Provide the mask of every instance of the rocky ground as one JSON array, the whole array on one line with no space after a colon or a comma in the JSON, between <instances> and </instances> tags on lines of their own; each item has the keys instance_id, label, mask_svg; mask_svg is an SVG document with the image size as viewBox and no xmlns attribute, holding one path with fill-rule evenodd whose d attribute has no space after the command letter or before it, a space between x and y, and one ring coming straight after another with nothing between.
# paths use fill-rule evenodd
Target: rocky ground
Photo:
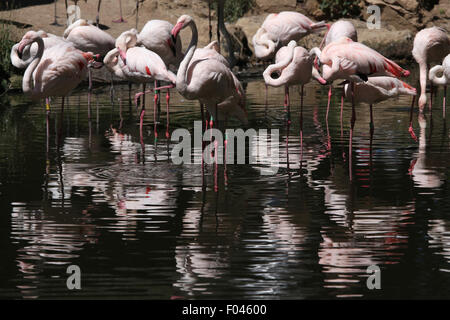
<instances>
[{"instance_id":1,"label":"rocky ground","mask_svg":"<svg viewBox=\"0 0 450 320\"><path fill-rule=\"evenodd\" d=\"M361 9L361 16L350 19L357 27L359 40L389 57L396 59L410 59L413 40L415 33L422 28L437 25L450 30L450 1L441 1L429 10L422 8L417 0L368 0L358 2ZM293 10L301 12L315 20L327 20L317 0L306 0L302 1L292 0L255 0L255 7L243 17L227 27L239 45L245 47L247 42L251 50L251 38L261 24L268 13L286 10ZM139 10L138 29L142 28L146 21L153 19L164 19L174 23L179 15L186 13L192 15L196 21L199 32L199 46L207 44L209 40L208 31L208 0L144 0ZM42 29L62 36L65 26L56 26L50 25L54 19L54 4L50 3L8 11L0 11L0 19L22 23L17 26L11 25L12 36L18 40L28 30ZM122 0L122 10L127 23L113 23L119 16L119 0L103 0L100 13L100 22L111 35L118 36L121 32L136 26L135 0ZM378 5L381 10L381 29L375 30L368 29L365 22L368 16L367 7L373 4ZM80 0L78 4L81 10L81 17L90 20L95 20L97 5L97 0ZM64 0L57 0L58 23L65 25L66 20ZM309 48L320 43L322 35L312 35L303 39L301 44ZM183 31L183 43L185 48L190 40L189 31ZM213 10L213 38L216 34L216 18ZM252 54L247 50L240 50L241 55ZM70 6L74 1L68 0Z\"/></svg>"}]
</instances>

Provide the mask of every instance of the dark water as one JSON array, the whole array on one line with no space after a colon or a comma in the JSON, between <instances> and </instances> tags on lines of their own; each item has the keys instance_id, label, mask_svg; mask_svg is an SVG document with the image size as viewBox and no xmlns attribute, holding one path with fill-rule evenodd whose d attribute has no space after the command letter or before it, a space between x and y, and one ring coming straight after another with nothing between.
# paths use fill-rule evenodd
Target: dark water
<instances>
[{"instance_id":1,"label":"dark water","mask_svg":"<svg viewBox=\"0 0 450 320\"><path fill-rule=\"evenodd\" d=\"M47 152L45 110L43 104L33 104L20 95L10 97L12 106L4 105L0 111L0 248L0 298L135 298L168 299L172 298L259 299L346 298L450 298L450 248L449 131L442 117L442 90L437 94L432 114L419 122L414 114L414 126L419 142L412 140L408 132L410 97L397 98L375 106L375 132L371 151L369 145L369 106L358 106L353 148L353 182L349 181L348 148L350 105L345 103L342 133L339 118L339 91L334 93L328 123L329 139L325 119L327 88L309 84L305 89L303 159L300 167L299 112L298 87L291 88L292 118L287 149L283 89L269 88L269 100L266 108L263 81L247 82L250 128L279 128L280 163L277 175L260 175L260 164L205 166L203 174L200 165L174 165L167 156L173 146L165 137L165 111L163 107L156 149L153 134L152 96L148 96L143 150L139 141L138 114L135 108L129 108L127 86L116 86L114 105L109 101L109 87L97 88L92 98L91 121L87 121L87 91L73 92L65 109L62 127L60 121L60 99L53 100ZM192 131L194 120L200 120L199 104L172 94L170 131L184 127ZM81 268L81 290L68 291L66 268L73 263ZM381 268L381 290L369 290L366 285L367 269L372 264ZM228 127L239 128L239 123L231 121ZM58 141L58 129L61 125L62 136Z\"/></svg>"}]
</instances>

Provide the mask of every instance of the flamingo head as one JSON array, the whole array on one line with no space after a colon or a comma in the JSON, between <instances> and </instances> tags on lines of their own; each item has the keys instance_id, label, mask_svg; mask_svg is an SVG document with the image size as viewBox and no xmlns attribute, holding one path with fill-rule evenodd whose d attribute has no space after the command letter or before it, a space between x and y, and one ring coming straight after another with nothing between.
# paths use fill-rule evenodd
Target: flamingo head
<instances>
[{"instance_id":1,"label":"flamingo head","mask_svg":"<svg viewBox=\"0 0 450 320\"><path fill-rule=\"evenodd\" d=\"M191 16L187 15L183 15L179 17L176 24L173 28L171 32L172 38L172 40L175 40L174 43L176 43L176 38L177 38L179 32L184 28L190 24L193 20L193 19Z\"/></svg>"},{"instance_id":2,"label":"flamingo head","mask_svg":"<svg viewBox=\"0 0 450 320\"><path fill-rule=\"evenodd\" d=\"M18 50L19 54L21 54L24 48L34 42L38 38L40 38L39 33L38 33L34 31L28 31L23 37L19 44Z\"/></svg>"}]
</instances>

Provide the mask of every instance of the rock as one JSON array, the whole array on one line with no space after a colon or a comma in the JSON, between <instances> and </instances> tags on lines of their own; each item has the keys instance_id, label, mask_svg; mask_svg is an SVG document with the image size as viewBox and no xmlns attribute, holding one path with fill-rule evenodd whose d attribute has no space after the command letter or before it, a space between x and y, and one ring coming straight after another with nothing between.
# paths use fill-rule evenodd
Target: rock
<instances>
[{"instance_id":1,"label":"rock","mask_svg":"<svg viewBox=\"0 0 450 320\"><path fill-rule=\"evenodd\" d=\"M322 20L326 18L324 12L320 9L320 5L318 1L316 0L306 0L304 5L303 8L305 11L306 15L310 17L311 18L318 20Z\"/></svg>"},{"instance_id":2,"label":"rock","mask_svg":"<svg viewBox=\"0 0 450 320\"><path fill-rule=\"evenodd\" d=\"M291 11L295 10L297 4L297 0L276 0L278 1L270 0L255 0L255 3L261 10L266 11L269 13L272 12L288 11L291 10Z\"/></svg>"}]
</instances>

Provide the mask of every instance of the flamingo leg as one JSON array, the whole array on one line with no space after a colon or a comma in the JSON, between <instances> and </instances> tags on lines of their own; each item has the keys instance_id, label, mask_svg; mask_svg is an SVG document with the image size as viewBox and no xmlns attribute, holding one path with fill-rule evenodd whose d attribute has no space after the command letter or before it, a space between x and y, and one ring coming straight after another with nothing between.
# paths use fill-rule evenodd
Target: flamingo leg
<instances>
[{"instance_id":1,"label":"flamingo leg","mask_svg":"<svg viewBox=\"0 0 450 320\"><path fill-rule=\"evenodd\" d=\"M430 95L429 108L430 114L432 111L433 95L433 85L430 81Z\"/></svg>"},{"instance_id":2,"label":"flamingo leg","mask_svg":"<svg viewBox=\"0 0 450 320\"><path fill-rule=\"evenodd\" d=\"M204 107L202 103L200 103L200 108L202 120L202 134L203 132L203 125L205 121ZM207 126L207 121L206 123L206 128Z\"/></svg>"},{"instance_id":3,"label":"flamingo leg","mask_svg":"<svg viewBox=\"0 0 450 320\"><path fill-rule=\"evenodd\" d=\"M68 15L68 2L69 1L65 0L66 15L66 23L68 23L69 16ZM55 4L56 2L56 0L55 0Z\"/></svg>"},{"instance_id":4,"label":"flamingo leg","mask_svg":"<svg viewBox=\"0 0 450 320\"><path fill-rule=\"evenodd\" d=\"M443 104L443 119L447 118L446 117L446 89L447 89L446 85L444 85L444 89Z\"/></svg>"},{"instance_id":5,"label":"flamingo leg","mask_svg":"<svg viewBox=\"0 0 450 320\"><path fill-rule=\"evenodd\" d=\"M302 84L301 89L301 95L300 114L300 150L301 148L300 155L300 169L302 168L303 156L303 95L304 87ZM331 85L330 88L331 90Z\"/></svg>"},{"instance_id":6,"label":"flamingo leg","mask_svg":"<svg viewBox=\"0 0 450 320\"><path fill-rule=\"evenodd\" d=\"M142 105L140 117L140 134L141 144L143 141L143 121L145 113L145 95L144 93L142 101ZM145 88L146 86L144 82L143 87L144 92L145 92Z\"/></svg>"},{"instance_id":7,"label":"flamingo leg","mask_svg":"<svg viewBox=\"0 0 450 320\"><path fill-rule=\"evenodd\" d=\"M136 0L136 29L138 29L138 18L139 4L139 0Z\"/></svg>"},{"instance_id":8,"label":"flamingo leg","mask_svg":"<svg viewBox=\"0 0 450 320\"><path fill-rule=\"evenodd\" d=\"M209 42L211 42L212 36L212 32L211 15L211 0L208 0L208 13L209 29Z\"/></svg>"},{"instance_id":9,"label":"flamingo leg","mask_svg":"<svg viewBox=\"0 0 450 320\"><path fill-rule=\"evenodd\" d=\"M154 129L155 143L157 139L157 111L158 95L156 90L155 90L154 101ZM157 85L157 81L155 80L154 84L156 89Z\"/></svg>"},{"instance_id":10,"label":"flamingo leg","mask_svg":"<svg viewBox=\"0 0 450 320\"><path fill-rule=\"evenodd\" d=\"M99 24L99 15L101 3L102 0L98 0L97 14L96 19L96 25L98 28Z\"/></svg>"},{"instance_id":11,"label":"flamingo leg","mask_svg":"<svg viewBox=\"0 0 450 320\"><path fill-rule=\"evenodd\" d=\"M64 97L62 97L60 119L60 121L58 133L58 145L60 144L62 135L63 120L64 120L63 116L64 110Z\"/></svg>"},{"instance_id":12,"label":"flamingo leg","mask_svg":"<svg viewBox=\"0 0 450 320\"><path fill-rule=\"evenodd\" d=\"M353 180L352 173L352 142L354 125L356 121L355 107L354 100L354 82L351 82L352 102L352 111L351 124L349 140L349 174L350 180Z\"/></svg>"},{"instance_id":13,"label":"flamingo leg","mask_svg":"<svg viewBox=\"0 0 450 320\"><path fill-rule=\"evenodd\" d=\"M415 100L415 96L413 96L413 97L410 109L410 121L409 132L412 138L417 142L417 138L414 132L412 124L413 116L413 112Z\"/></svg>"},{"instance_id":14,"label":"flamingo leg","mask_svg":"<svg viewBox=\"0 0 450 320\"><path fill-rule=\"evenodd\" d=\"M286 118L289 125L291 121L290 113L290 109L289 92L289 87L287 86L285 86L285 93L284 106L286 113Z\"/></svg>"},{"instance_id":15,"label":"flamingo leg","mask_svg":"<svg viewBox=\"0 0 450 320\"><path fill-rule=\"evenodd\" d=\"M326 122L328 123L329 110L330 106L332 91L332 87L330 84L329 88L328 97L327 107L326 116Z\"/></svg>"},{"instance_id":16,"label":"flamingo leg","mask_svg":"<svg viewBox=\"0 0 450 320\"><path fill-rule=\"evenodd\" d=\"M170 94L170 90L168 87L166 97L166 139L170 138L169 137L169 125L170 119L169 110Z\"/></svg>"},{"instance_id":17,"label":"flamingo leg","mask_svg":"<svg viewBox=\"0 0 450 320\"><path fill-rule=\"evenodd\" d=\"M371 103L370 106L370 132L371 140L374 132L374 128L373 113L373 107Z\"/></svg>"},{"instance_id":18,"label":"flamingo leg","mask_svg":"<svg viewBox=\"0 0 450 320\"><path fill-rule=\"evenodd\" d=\"M61 26L57 21L57 0L54 0L54 22L49 25Z\"/></svg>"},{"instance_id":19,"label":"flamingo leg","mask_svg":"<svg viewBox=\"0 0 450 320\"><path fill-rule=\"evenodd\" d=\"M116 20L114 20L111 22L118 23L123 23L127 22L123 19L122 9L122 5L121 0L119 0L120 14L120 18Z\"/></svg>"},{"instance_id":20,"label":"flamingo leg","mask_svg":"<svg viewBox=\"0 0 450 320\"><path fill-rule=\"evenodd\" d=\"M344 86L342 90L341 100L341 104L340 117L341 133L341 138L343 134L343 113L344 99L345 93Z\"/></svg>"},{"instance_id":21,"label":"flamingo leg","mask_svg":"<svg viewBox=\"0 0 450 320\"><path fill-rule=\"evenodd\" d=\"M46 143L47 154L49 151L49 127L50 109L50 105L49 100L50 99L46 98L46 136L47 144Z\"/></svg>"},{"instance_id":22,"label":"flamingo leg","mask_svg":"<svg viewBox=\"0 0 450 320\"><path fill-rule=\"evenodd\" d=\"M110 95L111 103L113 104L115 90L114 88L113 75L111 72L111 80Z\"/></svg>"}]
</instances>

